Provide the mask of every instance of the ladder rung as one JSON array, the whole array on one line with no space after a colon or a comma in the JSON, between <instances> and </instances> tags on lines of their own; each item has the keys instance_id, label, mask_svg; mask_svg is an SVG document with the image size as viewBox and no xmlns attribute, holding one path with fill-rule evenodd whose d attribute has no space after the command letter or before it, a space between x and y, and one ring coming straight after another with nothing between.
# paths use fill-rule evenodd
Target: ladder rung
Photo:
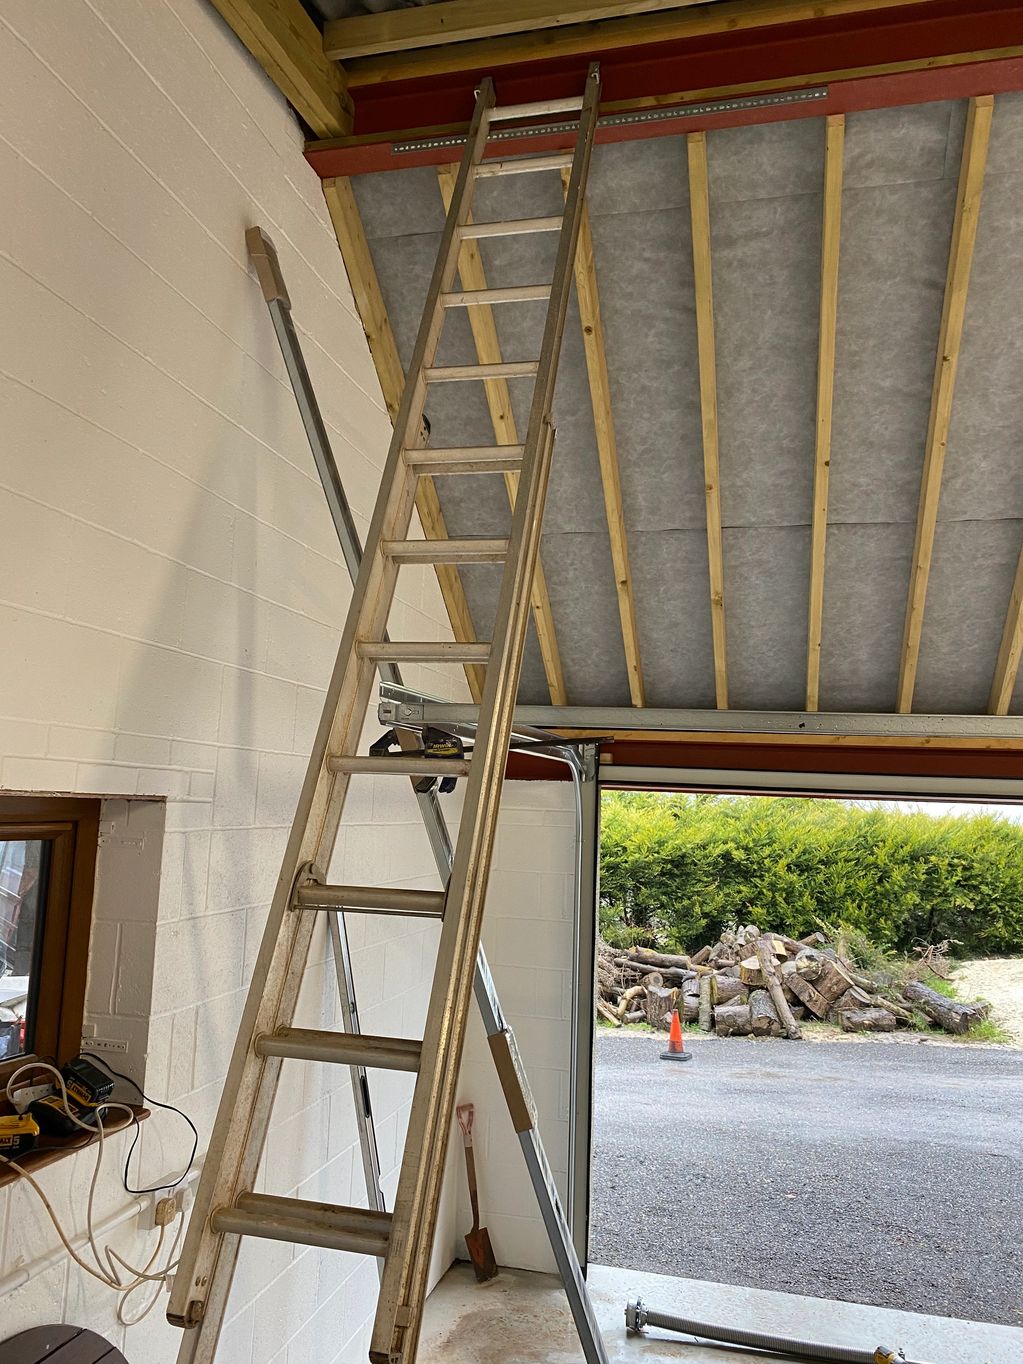
<instances>
[{"instance_id":1,"label":"ladder rung","mask_svg":"<svg viewBox=\"0 0 1023 1364\"><path fill-rule=\"evenodd\" d=\"M469 759L431 758L412 755L379 756L328 757L326 765L331 772L347 774L421 776L468 776L470 764Z\"/></svg>"},{"instance_id":2,"label":"ladder rung","mask_svg":"<svg viewBox=\"0 0 1023 1364\"><path fill-rule=\"evenodd\" d=\"M549 115L580 111L583 104L583 96L573 96L565 98L494 107L490 112L490 122L505 121L522 118L545 117Z\"/></svg>"},{"instance_id":3,"label":"ladder rung","mask_svg":"<svg viewBox=\"0 0 1023 1364\"><path fill-rule=\"evenodd\" d=\"M443 918L446 896L444 891L430 891L388 887L306 884L299 887L292 902L296 909L317 910L335 909L399 915L407 917Z\"/></svg>"},{"instance_id":4,"label":"ladder rung","mask_svg":"<svg viewBox=\"0 0 1023 1364\"><path fill-rule=\"evenodd\" d=\"M493 222L475 222L467 224L457 230L464 241L468 240L559 231L564 220L561 215L506 220Z\"/></svg>"},{"instance_id":5,"label":"ladder rung","mask_svg":"<svg viewBox=\"0 0 1023 1364\"><path fill-rule=\"evenodd\" d=\"M459 291L442 294L439 299L443 307L463 307L549 299L553 288L549 283L535 285L498 287L479 290Z\"/></svg>"},{"instance_id":6,"label":"ladder rung","mask_svg":"<svg viewBox=\"0 0 1023 1364\"><path fill-rule=\"evenodd\" d=\"M243 1235L379 1256L386 1255L391 1225L391 1214L367 1209L353 1208L255 1193L242 1193L234 1206L216 1209L211 1216L212 1229L219 1233Z\"/></svg>"},{"instance_id":7,"label":"ladder rung","mask_svg":"<svg viewBox=\"0 0 1023 1364\"><path fill-rule=\"evenodd\" d=\"M525 446L508 444L503 446L420 449L404 451L406 466L414 473L434 476L448 474L460 474L494 472L516 470L521 467Z\"/></svg>"},{"instance_id":8,"label":"ladder rung","mask_svg":"<svg viewBox=\"0 0 1023 1364\"><path fill-rule=\"evenodd\" d=\"M523 157L504 160L493 160L481 163L476 168L476 176L485 178L514 174L564 169L572 166L573 158L572 153L560 153L545 156Z\"/></svg>"},{"instance_id":9,"label":"ladder rung","mask_svg":"<svg viewBox=\"0 0 1023 1364\"><path fill-rule=\"evenodd\" d=\"M386 1070L418 1071L422 1047L421 1041L364 1034L281 1027L271 1034L260 1034L254 1039L253 1046L257 1055L261 1056L361 1066Z\"/></svg>"},{"instance_id":10,"label":"ladder rung","mask_svg":"<svg viewBox=\"0 0 1023 1364\"><path fill-rule=\"evenodd\" d=\"M357 642L356 649L358 657L371 660L415 663L436 662L484 664L489 660L490 644L485 642L433 641L406 641L368 642Z\"/></svg>"},{"instance_id":11,"label":"ladder rung","mask_svg":"<svg viewBox=\"0 0 1023 1364\"><path fill-rule=\"evenodd\" d=\"M480 380L492 378L508 379L535 376L538 370L539 361L514 361L483 364L425 368L422 373L426 383L434 383L467 380Z\"/></svg>"},{"instance_id":12,"label":"ladder rung","mask_svg":"<svg viewBox=\"0 0 1023 1364\"><path fill-rule=\"evenodd\" d=\"M508 550L508 540L471 537L462 539L406 540L381 542L381 550L384 555L403 563L417 564L424 563L471 563L498 562L506 557Z\"/></svg>"}]
</instances>

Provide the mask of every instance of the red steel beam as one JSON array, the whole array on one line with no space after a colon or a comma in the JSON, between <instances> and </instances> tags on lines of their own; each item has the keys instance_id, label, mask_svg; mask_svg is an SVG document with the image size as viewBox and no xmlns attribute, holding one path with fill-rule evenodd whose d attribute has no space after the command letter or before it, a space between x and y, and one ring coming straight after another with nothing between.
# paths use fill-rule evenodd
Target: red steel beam
<instances>
[{"instance_id":1,"label":"red steel beam","mask_svg":"<svg viewBox=\"0 0 1023 1364\"><path fill-rule=\"evenodd\" d=\"M1015 0L936 0L935 4L855 15L542 62L505 68L500 73L501 103L556 98L578 89L591 55L601 60L604 114L704 102L718 95L750 95L827 84L827 99L795 105L718 112L651 123L599 127L596 141L607 142L954 98L1023 88L1023 4ZM309 144L306 158L322 177L445 163L459 154L449 147L396 155L394 142L465 131L478 72L357 89L354 137ZM567 133L493 145L492 154L560 149L571 145ZM431 125L422 126L425 109Z\"/></svg>"}]
</instances>

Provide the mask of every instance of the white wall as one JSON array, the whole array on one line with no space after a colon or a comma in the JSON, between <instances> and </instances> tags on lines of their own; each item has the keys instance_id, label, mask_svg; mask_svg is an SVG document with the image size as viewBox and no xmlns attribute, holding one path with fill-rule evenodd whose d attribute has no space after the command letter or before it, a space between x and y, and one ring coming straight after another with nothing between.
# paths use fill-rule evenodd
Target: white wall
<instances>
[{"instance_id":1,"label":"white wall","mask_svg":"<svg viewBox=\"0 0 1023 1364\"><path fill-rule=\"evenodd\" d=\"M564 1205L567 1195L572 1016L572 977L576 866L575 796L571 781L509 783L505 785L484 923L484 945L504 1011L515 1035L538 1111L540 1133ZM458 1101L476 1104L475 1141L479 1171L481 1212L500 1265L554 1272L555 1264L498 1081L480 1019L474 1009L461 1072ZM460 1192L454 1254L467 1258L462 1237L472 1224L463 1167L455 1171Z\"/></svg>"},{"instance_id":2,"label":"white wall","mask_svg":"<svg viewBox=\"0 0 1023 1364\"><path fill-rule=\"evenodd\" d=\"M167 798L162 832L138 806L110 805L109 816L146 823L150 851L162 835L158 906L148 922L110 928L132 890L109 878L92 959L91 999L107 998L103 1028L117 1027L118 997L138 1013L129 1060L154 1095L186 1108L207 1138L350 590L266 311L245 257L244 228L260 222L276 240L310 367L360 529L365 531L390 431L377 382L299 129L283 102L203 0L4 0L0 16L0 784L5 789ZM372 1262L256 1242L244 1250L220 1361L359 1360L376 1291ZM347 1077L288 1063L262 1188L358 1202L361 1178ZM427 995L434 929L352 921L365 1029L417 1036ZM93 1326L146 1364L173 1360L179 1340L159 1309L124 1338L108 1291L63 1262L0 1300L0 1335L61 1318ZM355 790L335 872L352 878L434 886L431 860L408 789L365 781ZM29 1189L0 1190L0 1279L49 1250L56 1241ZM395 634L418 639L444 632L440 599L428 570L403 572ZM171 1115L159 1114L143 1127L141 1178L162 1180L187 1154L187 1134ZM411 1081L385 1078L375 1086L384 1168L392 1185ZM47 1169L41 1181L73 1228L83 1226L82 1188L93 1158L82 1154ZM336 1006L324 935L318 935L303 998L303 1019L330 1027ZM99 1193L98 1217L124 1206L117 1138ZM128 1223L113 1240L135 1258L151 1242ZM420 672L410 679L461 697L456 681Z\"/></svg>"}]
</instances>

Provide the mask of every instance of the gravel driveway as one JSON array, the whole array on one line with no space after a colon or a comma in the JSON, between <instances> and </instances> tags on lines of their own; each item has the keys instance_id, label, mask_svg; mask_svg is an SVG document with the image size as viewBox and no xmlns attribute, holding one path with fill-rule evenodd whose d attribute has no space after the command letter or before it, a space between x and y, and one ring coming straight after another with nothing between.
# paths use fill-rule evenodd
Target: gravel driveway
<instances>
[{"instance_id":1,"label":"gravel driveway","mask_svg":"<svg viewBox=\"0 0 1023 1364\"><path fill-rule=\"evenodd\" d=\"M659 1062L660 1038L598 1032L596 1050L591 1257L595 1263L1023 1327L1023 1052L956 1045L806 1044L699 1037L690 1043L695 1059L686 1065Z\"/></svg>"}]
</instances>

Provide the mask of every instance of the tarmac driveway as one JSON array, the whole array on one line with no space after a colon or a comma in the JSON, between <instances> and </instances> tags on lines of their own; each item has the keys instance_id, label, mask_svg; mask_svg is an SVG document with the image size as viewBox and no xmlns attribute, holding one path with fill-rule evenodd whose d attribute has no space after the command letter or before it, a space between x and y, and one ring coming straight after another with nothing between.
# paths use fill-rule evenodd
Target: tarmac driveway
<instances>
[{"instance_id":1,"label":"tarmac driveway","mask_svg":"<svg viewBox=\"0 0 1023 1364\"><path fill-rule=\"evenodd\" d=\"M596 1046L591 1260L600 1264L1018 1326L1023 1319L1023 1051L914 1042L795 1043L702 1037L689 1041L695 1059L686 1065L659 1061L660 1038L599 1031Z\"/></svg>"}]
</instances>

